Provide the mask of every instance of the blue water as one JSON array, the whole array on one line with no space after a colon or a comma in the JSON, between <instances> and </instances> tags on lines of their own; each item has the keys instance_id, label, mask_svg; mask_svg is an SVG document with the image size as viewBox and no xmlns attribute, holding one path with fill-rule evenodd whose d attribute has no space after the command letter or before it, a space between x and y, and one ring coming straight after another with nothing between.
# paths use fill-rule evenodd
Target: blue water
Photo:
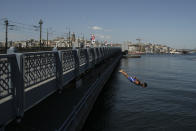
<instances>
[{"instance_id":1,"label":"blue water","mask_svg":"<svg viewBox=\"0 0 196 131\"><path fill-rule=\"evenodd\" d=\"M143 56L140 58L130 58L121 60L119 66L113 74L111 78L104 88L95 105L84 127L83 131L186 131L196 131L196 55L152 55L147 56ZM141 88L131 83L122 75L118 71L119 69L123 69L131 75L136 76L142 81L148 82L148 88Z\"/></svg>"}]
</instances>

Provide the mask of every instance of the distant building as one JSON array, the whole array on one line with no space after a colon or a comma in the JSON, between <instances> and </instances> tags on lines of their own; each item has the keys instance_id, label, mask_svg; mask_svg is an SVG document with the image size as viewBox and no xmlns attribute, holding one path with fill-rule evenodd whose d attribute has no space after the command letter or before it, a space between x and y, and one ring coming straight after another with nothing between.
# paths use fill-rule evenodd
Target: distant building
<instances>
[{"instance_id":1,"label":"distant building","mask_svg":"<svg viewBox=\"0 0 196 131\"><path fill-rule=\"evenodd\" d=\"M53 47L69 47L68 43L67 42L64 38L65 37L58 37L51 42L54 44Z\"/></svg>"},{"instance_id":2,"label":"distant building","mask_svg":"<svg viewBox=\"0 0 196 131\"><path fill-rule=\"evenodd\" d=\"M74 42L76 41L76 38L74 32L73 33L71 36L71 41Z\"/></svg>"},{"instance_id":3,"label":"distant building","mask_svg":"<svg viewBox=\"0 0 196 131\"><path fill-rule=\"evenodd\" d=\"M145 46L145 53L152 54L153 52L153 46L149 44Z\"/></svg>"},{"instance_id":4,"label":"distant building","mask_svg":"<svg viewBox=\"0 0 196 131\"><path fill-rule=\"evenodd\" d=\"M166 46L162 46L160 49L160 53L169 53L169 48Z\"/></svg>"},{"instance_id":5,"label":"distant building","mask_svg":"<svg viewBox=\"0 0 196 131\"><path fill-rule=\"evenodd\" d=\"M128 46L128 52L130 53L134 53L139 52L140 48L141 47L137 44L131 44L129 45Z\"/></svg>"},{"instance_id":6,"label":"distant building","mask_svg":"<svg viewBox=\"0 0 196 131\"><path fill-rule=\"evenodd\" d=\"M123 45L118 43L113 43L112 46L115 47L121 47ZM103 43L103 45L104 45L104 44Z\"/></svg>"},{"instance_id":7,"label":"distant building","mask_svg":"<svg viewBox=\"0 0 196 131\"><path fill-rule=\"evenodd\" d=\"M5 43L4 42L0 42L0 47L4 47L5 45Z\"/></svg>"}]
</instances>

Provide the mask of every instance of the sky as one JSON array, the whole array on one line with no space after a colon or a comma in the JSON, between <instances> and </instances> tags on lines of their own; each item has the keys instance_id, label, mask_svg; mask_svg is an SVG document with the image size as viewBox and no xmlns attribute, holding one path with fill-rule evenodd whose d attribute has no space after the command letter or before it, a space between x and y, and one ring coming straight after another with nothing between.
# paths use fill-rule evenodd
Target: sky
<instances>
[{"instance_id":1,"label":"sky","mask_svg":"<svg viewBox=\"0 0 196 131\"><path fill-rule=\"evenodd\" d=\"M148 42L158 44L166 45L171 47L180 49L181 48L189 49L196 48L196 0L0 0L0 41L4 41L5 37L5 30L4 21L6 17L9 21L10 25L16 25L16 27L8 32L9 40L29 39L34 37L39 38L39 30L35 31L33 25L38 25L39 20L43 19L43 37L46 38L46 30L50 31L49 38L57 36L66 36L69 29L76 34L77 38L83 36L87 39L90 39L90 34L95 34L96 40L103 40L112 41L112 43L122 43L125 41L137 42L136 39L138 38L142 39L142 42Z\"/></svg>"}]
</instances>

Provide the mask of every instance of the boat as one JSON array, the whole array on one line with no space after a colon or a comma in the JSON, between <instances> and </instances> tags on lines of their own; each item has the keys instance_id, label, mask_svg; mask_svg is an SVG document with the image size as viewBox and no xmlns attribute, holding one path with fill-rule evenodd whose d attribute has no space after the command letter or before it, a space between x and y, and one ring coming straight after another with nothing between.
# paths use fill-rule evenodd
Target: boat
<instances>
[{"instance_id":1,"label":"boat","mask_svg":"<svg viewBox=\"0 0 196 131\"><path fill-rule=\"evenodd\" d=\"M133 54L127 54L126 57L131 58L141 58L141 55Z\"/></svg>"},{"instance_id":2,"label":"boat","mask_svg":"<svg viewBox=\"0 0 196 131\"><path fill-rule=\"evenodd\" d=\"M130 53L123 55L124 57L129 58L141 58L141 55L139 54L133 54Z\"/></svg>"},{"instance_id":3,"label":"boat","mask_svg":"<svg viewBox=\"0 0 196 131\"><path fill-rule=\"evenodd\" d=\"M128 52L124 54L123 53L123 57L128 58L141 58L141 54L143 53L140 52Z\"/></svg>"}]
</instances>

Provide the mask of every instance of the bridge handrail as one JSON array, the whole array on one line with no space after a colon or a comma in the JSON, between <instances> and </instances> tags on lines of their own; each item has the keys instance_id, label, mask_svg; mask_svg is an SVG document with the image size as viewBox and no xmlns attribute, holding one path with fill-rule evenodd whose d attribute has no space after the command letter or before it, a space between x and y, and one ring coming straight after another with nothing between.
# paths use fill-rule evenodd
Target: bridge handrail
<instances>
[{"instance_id":1,"label":"bridge handrail","mask_svg":"<svg viewBox=\"0 0 196 131\"><path fill-rule=\"evenodd\" d=\"M22 55L22 62L21 60L22 70L23 68L22 72L24 80L24 88L28 88L32 86L40 83L49 79L54 78L56 79L56 59L57 56L54 55L58 55L54 53L56 52L41 52L37 53L26 53Z\"/></svg>"},{"instance_id":2,"label":"bridge handrail","mask_svg":"<svg viewBox=\"0 0 196 131\"><path fill-rule=\"evenodd\" d=\"M12 54L8 54L10 55L0 55L0 117L0 127L3 123L7 123L10 120L15 118L18 114L17 106L18 108L20 99L18 93L19 95L20 90L21 89L17 87L20 87L19 81L21 80L20 77L18 66L16 59L16 55Z\"/></svg>"},{"instance_id":3,"label":"bridge handrail","mask_svg":"<svg viewBox=\"0 0 196 131\"><path fill-rule=\"evenodd\" d=\"M82 73L89 69L94 67L94 65L98 64L102 61L111 57L117 52L121 52L121 48L109 47L102 47L100 48L94 48L71 50L64 50L58 51L58 50L38 52L21 53L9 52L10 54L0 55L0 115L6 114L7 116L0 118L0 126L6 123L8 120L23 116L25 111L26 111L37 104L48 96L53 93L58 89L62 89L65 84L77 77ZM12 96L11 101L7 100L3 101L1 100L10 96ZM4 106L11 108L7 112L6 110L2 110ZM3 87L6 89L7 93L2 94Z\"/></svg>"},{"instance_id":4,"label":"bridge handrail","mask_svg":"<svg viewBox=\"0 0 196 131\"><path fill-rule=\"evenodd\" d=\"M14 69L11 69L11 66L13 62L13 58L16 56L12 55L0 55L0 99L1 99L10 95L13 95L14 94L13 85L10 83L12 83L11 79L12 75L13 75L11 71Z\"/></svg>"},{"instance_id":5,"label":"bridge handrail","mask_svg":"<svg viewBox=\"0 0 196 131\"><path fill-rule=\"evenodd\" d=\"M74 51L72 50L64 50L59 52L61 52L60 56L61 54L61 59L62 69L63 73L67 72L67 71L75 69L75 64Z\"/></svg>"}]
</instances>

